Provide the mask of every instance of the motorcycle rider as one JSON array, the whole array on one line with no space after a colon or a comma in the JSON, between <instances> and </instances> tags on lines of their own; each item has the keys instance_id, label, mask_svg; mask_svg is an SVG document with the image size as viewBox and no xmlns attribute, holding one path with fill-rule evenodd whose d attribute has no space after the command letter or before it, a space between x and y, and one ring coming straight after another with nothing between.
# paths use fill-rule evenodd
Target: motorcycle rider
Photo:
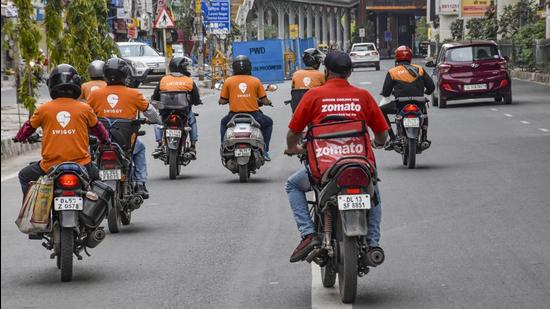
<instances>
[{"instance_id":1,"label":"motorcycle rider","mask_svg":"<svg viewBox=\"0 0 550 309\"><path fill-rule=\"evenodd\" d=\"M91 179L98 179L98 172L91 162L91 157L88 151L89 145L89 132L97 136L101 143L110 144L108 133L90 106L77 100L81 94L81 77L73 67L67 64L60 64L52 70L47 83L52 100L40 106L33 114L30 120L26 121L13 140L17 142L25 142L40 126L43 131L41 152L42 160L31 164L21 170L18 175L22 190L25 196L29 188L29 182L38 180L39 177L45 175L50 168L64 162L74 162L84 166L87 170Z\"/></svg>"},{"instance_id":2,"label":"motorcycle rider","mask_svg":"<svg viewBox=\"0 0 550 309\"><path fill-rule=\"evenodd\" d=\"M137 118L139 111L143 112L145 117L152 123L159 123L160 119L158 113L139 91L125 86L125 82L129 73L130 69L125 60L118 58L112 58L106 61L103 71L107 86L91 93L88 102L98 117L133 120ZM147 177L147 166L145 154L145 146L138 137L136 139L133 155L134 169L134 179L136 182L136 193L140 194L144 199L148 199L149 195L146 187Z\"/></svg>"},{"instance_id":3,"label":"motorcycle rider","mask_svg":"<svg viewBox=\"0 0 550 309\"><path fill-rule=\"evenodd\" d=\"M269 147L273 125L273 120L269 117L260 111L258 101L263 105L271 105L271 101L267 97L265 90L260 80L255 77L251 76L252 65L247 56L239 55L234 60L232 65L234 75L226 80L221 91L219 102L221 106L229 103L230 110L229 114L222 118L220 125L221 138L222 142L226 131L227 124L236 113L246 113L251 115L261 126L261 130L265 143L264 160L271 161L269 154Z\"/></svg>"},{"instance_id":4,"label":"motorcycle rider","mask_svg":"<svg viewBox=\"0 0 550 309\"><path fill-rule=\"evenodd\" d=\"M292 96L291 107L294 112L298 104L306 91L311 88L320 86L325 83L325 78L324 73L320 72L319 69L324 54L316 48L309 48L304 51L302 55L302 61L306 68L297 71L292 75L291 94Z\"/></svg>"},{"instance_id":5,"label":"motorcycle rider","mask_svg":"<svg viewBox=\"0 0 550 309\"><path fill-rule=\"evenodd\" d=\"M386 76L381 94L384 98L388 98L392 93L396 99L404 97L407 98L419 98L418 104L424 114L428 113L425 105L424 94L430 95L436 89L432 79L420 65L415 64L411 64L412 58L412 50L406 46L399 46L395 51L395 66L389 70ZM397 110L395 100L380 106L389 127L390 140L385 147L386 150L392 150L395 139L395 135L391 127L388 114L397 114ZM427 139L427 134L428 118L425 118L422 135L425 142L430 143Z\"/></svg>"},{"instance_id":6,"label":"motorcycle rider","mask_svg":"<svg viewBox=\"0 0 550 309\"><path fill-rule=\"evenodd\" d=\"M108 84L103 80L103 69L105 62L101 60L93 60L88 67L88 73L91 80L82 84L81 88L82 92L79 99L87 101L91 92L104 87Z\"/></svg>"},{"instance_id":7,"label":"motorcycle rider","mask_svg":"<svg viewBox=\"0 0 550 309\"><path fill-rule=\"evenodd\" d=\"M365 121L366 125L370 127L374 133L373 146L379 147L384 144L387 138L387 132L388 126L380 110L371 94L367 91L353 86L347 81L352 72L352 61L347 53L336 51L328 54L324 61L326 82L323 86L313 88L306 93L290 121L287 137L287 154L299 154L304 152L303 147L299 144L302 140L302 130L308 126L319 124L322 119L328 116L342 114L341 108L326 108L327 105L334 105L349 104L341 101L355 102L356 108L346 112L346 118ZM312 190L306 167L303 167L289 177L285 187L293 214L302 238L299 244L290 257L291 263L303 260L314 247L320 243L311 218L305 193ZM379 247L380 233L381 209L378 186L375 186L375 191L378 198L378 204L368 211L368 230L367 241L370 248ZM368 159L373 165L375 162L374 154L371 147L367 146Z\"/></svg>"},{"instance_id":8,"label":"motorcycle rider","mask_svg":"<svg viewBox=\"0 0 550 309\"><path fill-rule=\"evenodd\" d=\"M191 105L201 105L202 103L198 88L192 79L188 68L190 64L185 57L175 57L170 60L169 66L170 74L163 77L155 89L151 99L153 101L160 101L160 93L163 91L179 91L189 93L191 97ZM196 118L191 109L188 115L188 124L191 126L190 137L191 144L190 151L193 155L193 159L196 159L196 143L198 140L198 131ZM156 142L158 143L158 147L153 153L153 157L157 157L163 154L164 149L162 146L162 132L159 126L155 126L155 132ZM168 111L161 110L160 113L162 120L169 116Z\"/></svg>"}]
</instances>

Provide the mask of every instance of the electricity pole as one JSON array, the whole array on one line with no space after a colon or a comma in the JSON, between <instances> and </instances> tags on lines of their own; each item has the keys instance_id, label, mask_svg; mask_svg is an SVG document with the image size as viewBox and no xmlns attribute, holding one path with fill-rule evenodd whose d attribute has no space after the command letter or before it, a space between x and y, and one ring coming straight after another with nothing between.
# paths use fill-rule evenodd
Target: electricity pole
<instances>
[{"instance_id":1,"label":"electricity pole","mask_svg":"<svg viewBox=\"0 0 550 309\"><path fill-rule=\"evenodd\" d=\"M195 11L196 15L195 20L195 26L196 46L198 46L197 52L198 60L198 66L199 80L202 81L204 80L204 41L202 27L202 17L201 0L195 0Z\"/></svg>"}]
</instances>

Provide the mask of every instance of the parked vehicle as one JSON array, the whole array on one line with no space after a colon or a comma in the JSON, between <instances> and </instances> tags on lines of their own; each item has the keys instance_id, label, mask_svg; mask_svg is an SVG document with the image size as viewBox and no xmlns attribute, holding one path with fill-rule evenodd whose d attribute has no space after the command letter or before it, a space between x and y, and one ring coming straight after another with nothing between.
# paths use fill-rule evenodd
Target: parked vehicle
<instances>
[{"instance_id":1,"label":"parked vehicle","mask_svg":"<svg viewBox=\"0 0 550 309\"><path fill-rule=\"evenodd\" d=\"M49 232L30 234L29 239L44 240L43 246L49 250L53 250L50 259L56 259L56 265L60 269L61 281L72 281L73 275L73 255L81 260L83 251L90 256L86 248L95 248L106 237L103 227L99 226L105 217L112 202L113 192L110 187L99 181L91 182L85 167L73 162L65 162L51 168L47 176L53 180L53 197L49 223ZM28 142L38 142L41 138L37 138Z\"/></svg>"},{"instance_id":2,"label":"parked vehicle","mask_svg":"<svg viewBox=\"0 0 550 309\"><path fill-rule=\"evenodd\" d=\"M132 156L135 144L135 137L144 135L145 131L140 131L140 125L146 123L145 119L128 120L126 119L115 119L99 118L109 132L111 143L108 147L102 146L97 150L99 154L95 155L99 169L99 175L102 180L114 190L114 202L108 213L108 228L111 233L118 233L121 229L123 225L129 225L131 221L132 212L140 207L143 202L142 196L135 192L135 183L133 179L133 165Z\"/></svg>"},{"instance_id":3,"label":"parked vehicle","mask_svg":"<svg viewBox=\"0 0 550 309\"><path fill-rule=\"evenodd\" d=\"M158 106L159 111L168 111L169 115L163 119L163 123L161 127L162 133L164 152L157 158L163 161L165 165L169 165L169 175L170 179L174 179L181 173L181 167L189 164L194 156L190 151L190 143L188 136L191 129L188 123L188 118L191 108L189 94L180 92L162 92Z\"/></svg>"},{"instance_id":4,"label":"parked vehicle","mask_svg":"<svg viewBox=\"0 0 550 309\"><path fill-rule=\"evenodd\" d=\"M349 55L352 61L353 68L361 67L366 66L370 66L374 67L378 72L380 69L380 55L374 43L357 43L353 44Z\"/></svg>"},{"instance_id":5,"label":"parked vehicle","mask_svg":"<svg viewBox=\"0 0 550 309\"><path fill-rule=\"evenodd\" d=\"M396 138L394 144L394 150L402 155L402 163L410 169L414 169L416 165L416 155L421 153L430 147L431 143L425 140L424 134L427 134L427 120L428 116L425 110L428 103L426 99L422 97L420 98L400 98L396 99L396 106L398 113L396 114L394 122L396 127Z\"/></svg>"},{"instance_id":6,"label":"parked vehicle","mask_svg":"<svg viewBox=\"0 0 550 309\"><path fill-rule=\"evenodd\" d=\"M309 262L315 262L321 266L321 278L323 286L327 288L333 287L338 274L339 291L342 302L349 303L355 301L357 290L357 278L366 275L371 267L375 267L383 263L385 255L382 249L377 247L369 249L366 238L368 230L367 221L368 210L378 204L374 188L378 178L375 167L367 160L367 151L368 143L365 137L367 130L365 123L357 120L331 121L328 116L320 125L310 127L306 135L306 151L305 160L315 198L312 202L312 215L317 234L322 236L321 245L313 249L305 260Z\"/></svg>"},{"instance_id":7,"label":"parked vehicle","mask_svg":"<svg viewBox=\"0 0 550 309\"><path fill-rule=\"evenodd\" d=\"M154 49L145 43L137 42L117 42L117 47L121 58L127 61L131 67L131 74L128 78L127 83L128 87L137 88L141 83L145 83L153 81L159 81L166 73L166 61L165 57L161 55Z\"/></svg>"},{"instance_id":8,"label":"parked vehicle","mask_svg":"<svg viewBox=\"0 0 550 309\"><path fill-rule=\"evenodd\" d=\"M496 43L492 41L468 41L464 42L447 43L442 46L435 63L431 61L426 63L426 67L435 67L432 75L437 87L431 98L433 106L438 106L445 109L449 100L491 98L498 102L503 102L507 104L512 104L512 97L511 80L506 59L501 54Z\"/></svg>"}]
</instances>

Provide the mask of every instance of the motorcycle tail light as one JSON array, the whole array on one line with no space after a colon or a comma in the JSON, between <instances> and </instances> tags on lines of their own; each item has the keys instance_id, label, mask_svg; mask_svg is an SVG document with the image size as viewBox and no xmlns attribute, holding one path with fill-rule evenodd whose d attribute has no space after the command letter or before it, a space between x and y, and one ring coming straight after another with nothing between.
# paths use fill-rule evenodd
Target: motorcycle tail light
<instances>
[{"instance_id":1,"label":"motorcycle tail light","mask_svg":"<svg viewBox=\"0 0 550 309\"><path fill-rule=\"evenodd\" d=\"M75 188L79 186L79 180L77 176L73 174L62 174L57 180L58 184L62 187L71 189Z\"/></svg>"},{"instance_id":2,"label":"motorcycle tail light","mask_svg":"<svg viewBox=\"0 0 550 309\"><path fill-rule=\"evenodd\" d=\"M414 112L418 112L419 110L419 108L414 104L410 104L406 105L403 109L403 111L406 113Z\"/></svg>"},{"instance_id":3,"label":"motorcycle tail light","mask_svg":"<svg viewBox=\"0 0 550 309\"><path fill-rule=\"evenodd\" d=\"M447 91L452 91L453 89L450 83L443 83L442 86L443 89Z\"/></svg>"},{"instance_id":4,"label":"motorcycle tail light","mask_svg":"<svg viewBox=\"0 0 550 309\"><path fill-rule=\"evenodd\" d=\"M241 148L247 148L250 146L246 144L239 144L238 147Z\"/></svg>"},{"instance_id":5,"label":"motorcycle tail light","mask_svg":"<svg viewBox=\"0 0 550 309\"><path fill-rule=\"evenodd\" d=\"M117 156L115 152L116 151L110 150L106 150L108 151L103 151L101 155L101 160L104 161L115 161L117 160Z\"/></svg>"},{"instance_id":6,"label":"motorcycle tail light","mask_svg":"<svg viewBox=\"0 0 550 309\"><path fill-rule=\"evenodd\" d=\"M361 168L357 167L350 167L352 168L347 168L338 175L337 185L340 187L364 187L368 186L370 181L369 177L365 171Z\"/></svg>"},{"instance_id":7,"label":"motorcycle tail light","mask_svg":"<svg viewBox=\"0 0 550 309\"><path fill-rule=\"evenodd\" d=\"M170 115L167 121L168 124L172 126L177 126L178 121L178 117L175 115Z\"/></svg>"},{"instance_id":8,"label":"motorcycle tail light","mask_svg":"<svg viewBox=\"0 0 550 309\"><path fill-rule=\"evenodd\" d=\"M64 196L76 196L76 192L74 191L68 191L64 190L61 195Z\"/></svg>"},{"instance_id":9,"label":"motorcycle tail light","mask_svg":"<svg viewBox=\"0 0 550 309\"><path fill-rule=\"evenodd\" d=\"M251 132L238 132L234 133L234 138L250 138L251 134Z\"/></svg>"},{"instance_id":10,"label":"motorcycle tail light","mask_svg":"<svg viewBox=\"0 0 550 309\"><path fill-rule=\"evenodd\" d=\"M359 194L363 191L359 188L347 188L344 190L346 194Z\"/></svg>"},{"instance_id":11,"label":"motorcycle tail light","mask_svg":"<svg viewBox=\"0 0 550 309\"><path fill-rule=\"evenodd\" d=\"M505 79L500 82L500 87L503 88L508 86L508 80Z\"/></svg>"}]
</instances>

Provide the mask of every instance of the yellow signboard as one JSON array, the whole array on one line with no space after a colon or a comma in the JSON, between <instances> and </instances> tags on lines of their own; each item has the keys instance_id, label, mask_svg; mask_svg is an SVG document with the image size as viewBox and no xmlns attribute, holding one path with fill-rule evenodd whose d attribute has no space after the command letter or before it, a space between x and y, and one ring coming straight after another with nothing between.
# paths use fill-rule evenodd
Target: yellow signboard
<instances>
[{"instance_id":1,"label":"yellow signboard","mask_svg":"<svg viewBox=\"0 0 550 309\"><path fill-rule=\"evenodd\" d=\"M195 0L195 11L198 15L199 12L202 13L201 4L201 0Z\"/></svg>"},{"instance_id":2,"label":"yellow signboard","mask_svg":"<svg viewBox=\"0 0 550 309\"><path fill-rule=\"evenodd\" d=\"M297 33L299 32L298 28L298 24L290 24L289 27L289 32L290 39L297 39L299 34Z\"/></svg>"},{"instance_id":3,"label":"yellow signboard","mask_svg":"<svg viewBox=\"0 0 550 309\"><path fill-rule=\"evenodd\" d=\"M462 0L462 16L473 17L482 17L484 16L486 11L489 9L491 2L490 0Z\"/></svg>"}]
</instances>

